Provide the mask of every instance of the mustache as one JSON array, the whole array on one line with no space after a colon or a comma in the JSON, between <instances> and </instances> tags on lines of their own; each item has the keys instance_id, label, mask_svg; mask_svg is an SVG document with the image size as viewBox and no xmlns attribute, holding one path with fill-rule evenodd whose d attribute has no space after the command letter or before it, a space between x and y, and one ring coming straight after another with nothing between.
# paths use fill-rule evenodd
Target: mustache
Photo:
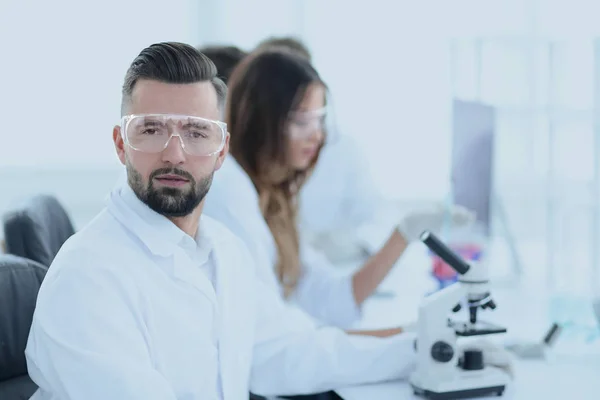
<instances>
[{"instance_id":1,"label":"mustache","mask_svg":"<svg viewBox=\"0 0 600 400\"><path fill-rule=\"evenodd\" d=\"M181 177L186 179L193 183L195 182L194 178L192 176L189 172L175 168L161 168L152 172L150 176L150 180L154 179L157 176L165 174L169 174L181 176Z\"/></svg>"}]
</instances>

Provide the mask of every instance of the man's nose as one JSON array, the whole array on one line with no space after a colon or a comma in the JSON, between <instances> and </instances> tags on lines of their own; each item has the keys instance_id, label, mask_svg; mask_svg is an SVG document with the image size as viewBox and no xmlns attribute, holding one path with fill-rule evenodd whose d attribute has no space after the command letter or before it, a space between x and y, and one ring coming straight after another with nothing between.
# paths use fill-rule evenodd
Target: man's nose
<instances>
[{"instance_id":1,"label":"man's nose","mask_svg":"<svg viewBox=\"0 0 600 400\"><path fill-rule=\"evenodd\" d=\"M177 134L175 134L170 136L166 146L162 153L162 161L167 162L171 164L176 165L184 163L186 159L186 155L183 146L184 146L182 138Z\"/></svg>"}]
</instances>

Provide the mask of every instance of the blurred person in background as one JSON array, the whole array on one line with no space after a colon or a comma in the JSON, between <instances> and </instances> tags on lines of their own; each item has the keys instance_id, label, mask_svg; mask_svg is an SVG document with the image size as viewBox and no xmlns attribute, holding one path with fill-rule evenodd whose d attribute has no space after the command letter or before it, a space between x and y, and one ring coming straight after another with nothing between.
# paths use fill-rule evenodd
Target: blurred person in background
<instances>
[{"instance_id":1,"label":"blurred person in background","mask_svg":"<svg viewBox=\"0 0 600 400\"><path fill-rule=\"evenodd\" d=\"M376 186L367 161L357 141L351 136L339 132L331 115L328 144L320 150L319 159L299 193L298 206L298 224L302 237L315 248L335 263L367 261L368 257L373 256L384 247L394 228L394 220L403 215L398 205L385 200ZM284 36L280 37L269 37L258 44L254 51L271 50L283 51L295 54L306 59L312 63L312 55L307 46L296 37ZM441 224L444 215L449 223L452 217L444 213L454 211L441 204L435 204L405 214L407 218L420 219L430 219Z\"/></svg>"},{"instance_id":2,"label":"blurred person in background","mask_svg":"<svg viewBox=\"0 0 600 400\"><path fill-rule=\"evenodd\" d=\"M298 38L290 36L284 36L280 37L270 37L263 40L255 47L254 51L271 50L286 51L297 55L306 59L312 63L312 56L307 46Z\"/></svg>"},{"instance_id":3,"label":"blurred person in background","mask_svg":"<svg viewBox=\"0 0 600 400\"><path fill-rule=\"evenodd\" d=\"M202 52L214 62L218 70L218 74L225 82L229 82L231 74L235 68L247 54L239 50L234 46L221 45L223 46L211 46L198 49ZM349 331L349 333L378 336L384 337L399 333L403 330L399 328L384 329L369 331ZM293 40L288 41L284 39L281 44L280 50L287 51L289 45L302 56L309 58L307 50L303 49L302 44ZM298 396L297 399L310 400L323 400L339 398L332 392L326 392L305 396ZM260 396L251 394L251 399L255 400L264 399ZM279 291L279 287L275 283L273 286L276 291ZM294 398L288 396L285 398ZM271 280L266 281L271 283Z\"/></svg>"},{"instance_id":4,"label":"blurred person in background","mask_svg":"<svg viewBox=\"0 0 600 400\"><path fill-rule=\"evenodd\" d=\"M230 45L226 46L220 45L211 45L198 48L198 50L210 59L214 64L216 66L218 75L225 84L227 84L232 71L235 67L248 53L236 46Z\"/></svg>"},{"instance_id":5,"label":"blurred person in background","mask_svg":"<svg viewBox=\"0 0 600 400\"><path fill-rule=\"evenodd\" d=\"M392 227L386 232L387 224L383 223L383 229L378 229L377 213L384 205L373 182L366 163L352 137L347 135L338 135L334 143L330 140L328 145L321 150L319 163L312 172L311 178L305 184L300 194L299 217L300 234L312 245L323 253L332 261L344 261L361 258L378 250L384 242ZM232 72L247 53L232 45L214 45L198 48L217 65L219 76L227 83ZM309 49L299 39L292 37L270 37L257 45L254 51L271 50L293 53L310 61L312 59Z\"/></svg>"},{"instance_id":6,"label":"blurred person in background","mask_svg":"<svg viewBox=\"0 0 600 400\"><path fill-rule=\"evenodd\" d=\"M325 128L326 108L328 98L326 85L307 59L292 52L265 49L256 52L243 60L230 77L226 117L230 134L230 156L225 160L222 167L216 175L205 205L205 213L222 222L246 243L252 254L261 279L280 293L282 297L295 304L321 323L333 325L347 329L361 318L361 305L386 276L411 242L415 241L424 230L439 231L446 215L444 210L421 211L412 213L397 221L395 228L383 246L356 273L340 275L325 257L300 238L297 218L300 193L320 159L320 154L328 133ZM451 222L457 225L470 224L473 220L472 214L461 208L450 210ZM383 332L368 332L375 335L399 333L401 328L394 328Z\"/></svg>"},{"instance_id":7,"label":"blurred person in background","mask_svg":"<svg viewBox=\"0 0 600 400\"><path fill-rule=\"evenodd\" d=\"M114 127L112 137L118 158L125 167L127 178L108 195L106 209L66 242L52 263L39 292L26 350L28 375L40 387L31 399L70 399L104 400L247 399L249 391L265 396L322 392L345 386L404 378L414 366L414 334L404 334L386 338L350 335L334 327L318 327L305 313L284 303L278 293L256 277L252 256L239 238L203 212L205 196L211 189L213 176L226 158L230 141L225 122L220 121L227 91L211 61L192 47L181 43L158 43L143 50L129 66L123 86L120 124ZM240 182L218 178L228 186L218 188L240 198L233 199L243 209L254 210L252 190L235 186ZM293 154L295 162L306 163L306 145Z\"/></svg>"}]
</instances>

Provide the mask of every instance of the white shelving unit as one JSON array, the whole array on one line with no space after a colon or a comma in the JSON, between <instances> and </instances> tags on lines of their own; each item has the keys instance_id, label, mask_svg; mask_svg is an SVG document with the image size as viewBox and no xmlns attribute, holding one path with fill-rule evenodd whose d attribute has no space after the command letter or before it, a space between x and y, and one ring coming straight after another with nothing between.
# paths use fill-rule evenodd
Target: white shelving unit
<instances>
[{"instance_id":1,"label":"white shelving unit","mask_svg":"<svg viewBox=\"0 0 600 400\"><path fill-rule=\"evenodd\" d=\"M495 194L506 211L505 220L513 233L519 255L535 248L534 255L522 258L524 272L536 279L545 279L547 288L554 291L562 289L600 295L600 215L600 71L600 41L584 40L564 42L527 37L483 37L452 41L451 50L453 94L457 98L480 101L495 107L497 114L494 175Z\"/></svg>"}]
</instances>

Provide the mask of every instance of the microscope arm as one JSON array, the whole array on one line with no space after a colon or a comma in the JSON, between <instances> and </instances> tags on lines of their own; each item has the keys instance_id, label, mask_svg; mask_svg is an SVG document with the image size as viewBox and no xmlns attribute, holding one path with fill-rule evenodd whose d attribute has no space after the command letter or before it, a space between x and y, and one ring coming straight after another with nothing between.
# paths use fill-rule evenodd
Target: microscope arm
<instances>
[{"instance_id":1,"label":"microscope arm","mask_svg":"<svg viewBox=\"0 0 600 400\"><path fill-rule=\"evenodd\" d=\"M449 328L448 317L454 306L464 299L466 293L462 284L458 282L445 288L426 297L421 303L419 307L418 324L418 331L423 333L435 331L447 327Z\"/></svg>"}]
</instances>

